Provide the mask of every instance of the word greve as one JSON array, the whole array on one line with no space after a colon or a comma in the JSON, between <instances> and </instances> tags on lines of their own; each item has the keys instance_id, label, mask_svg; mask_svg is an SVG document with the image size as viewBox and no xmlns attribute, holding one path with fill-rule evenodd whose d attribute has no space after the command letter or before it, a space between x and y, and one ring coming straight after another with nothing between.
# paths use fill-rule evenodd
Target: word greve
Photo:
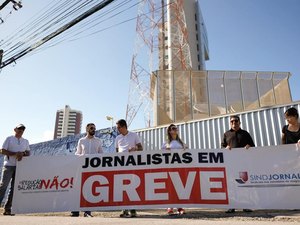
<instances>
[{"instance_id":1,"label":"word greve","mask_svg":"<svg viewBox=\"0 0 300 225\"><path fill-rule=\"evenodd\" d=\"M221 167L216 168L200 167L192 168L179 168L149 169L121 171L86 172L82 173L81 195L80 200L80 207L96 207L117 206L171 204L228 204L228 199L226 175L225 168Z\"/></svg>"}]
</instances>

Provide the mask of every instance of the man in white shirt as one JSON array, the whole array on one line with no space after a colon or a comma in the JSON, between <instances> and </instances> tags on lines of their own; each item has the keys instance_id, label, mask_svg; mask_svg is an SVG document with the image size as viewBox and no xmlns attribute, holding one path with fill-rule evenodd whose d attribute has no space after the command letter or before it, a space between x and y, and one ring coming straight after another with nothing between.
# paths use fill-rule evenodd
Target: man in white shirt
<instances>
[{"instance_id":1,"label":"man in white shirt","mask_svg":"<svg viewBox=\"0 0 300 225\"><path fill-rule=\"evenodd\" d=\"M128 131L126 122L123 118L116 123L118 131L120 134L116 137L115 142L116 151L119 152L123 152L142 151L143 149L141 142L137 134L133 132Z\"/></svg>"},{"instance_id":2,"label":"man in white shirt","mask_svg":"<svg viewBox=\"0 0 300 225\"><path fill-rule=\"evenodd\" d=\"M86 127L86 131L87 135L79 140L77 145L77 149L75 153L75 155L82 155L97 154L101 154L103 153L101 141L100 139L94 136L95 134L96 128L95 124L91 123L88 123ZM84 217L93 217L90 211L85 211L84 213ZM71 214L72 217L77 217L79 216L79 212L77 211L72 211Z\"/></svg>"},{"instance_id":3,"label":"man in white shirt","mask_svg":"<svg viewBox=\"0 0 300 225\"><path fill-rule=\"evenodd\" d=\"M0 203L1 203L5 195L6 190L9 184L11 184L7 199L4 206L4 211L3 215L14 215L11 212L12 203L14 186L16 169L16 162L21 160L25 156L29 156L30 152L29 143L27 139L21 138L25 130L25 126L22 124L18 124L14 129L15 135L7 137L3 144L1 151L1 154L5 155L0 185Z\"/></svg>"},{"instance_id":4,"label":"man in white shirt","mask_svg":"<svg viewBox=\"0 0 300 225\"><path fill-rule=\"evenodd\" d=\"M141 142L137 134L133 132L128 131L126 122L123 118L116 123L118 131L120 134L116 137L115 142L116 151L119 152L127 152L142 151L143 149ZM137 215L135 208L130 210L123 210L121 214L120 213L120 217L136 217Z\"/></svg>"},{"instance_id":5,"label":"man in white shirt","mask_svg":"<svg viewBox=\"0 0 300 225\"><path fill-rule=\"evenodd\" d=\"M95 135L96 127L93 123L89 123L88 125L87 123L86 129L87 135L79 140L77 145L77 149L75 153L75 155L82 155L95 154L99 154L103 153L101 141L99 138L94 136Z\"/></svg>"}]
</instances>

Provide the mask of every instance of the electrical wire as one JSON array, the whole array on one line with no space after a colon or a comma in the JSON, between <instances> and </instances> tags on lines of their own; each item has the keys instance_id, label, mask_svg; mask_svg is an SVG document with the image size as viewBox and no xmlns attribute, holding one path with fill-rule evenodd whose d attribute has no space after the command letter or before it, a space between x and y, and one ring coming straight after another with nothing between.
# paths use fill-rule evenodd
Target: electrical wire
<instances>
[{"instance_id":1,"label":"electrical wire","mask_svg":"<svg viewBox=\"0 0 300 225\"><path fill-rule=\"evenodd\" d=\"M99 3L99 0L90 0L86 1L80 0L59 0L54 0L45 6L39 13L32 17L17 30L5 38L4 41L0 42L0 48L3 48L5 52L5 59L9 58L13 58L13 56L21 53L38 42L57 29L67 23L94 6ZM137 16L123 19L121 22L118 21L106 26L105 23L111 23L112 19L116 19L129 10L141 3L143 0L135 1L137 0L115 0L111 7L106 8L100 12L89 17L75 26L56 37L49 42L44 44L38 48L25 54L22 58L35 54L65 42L71 42L100 33L137 19ZM104 24L104 26L98 28L99 26ZM160 10L161 8L155 9Z\"/></svg>"},{"instance_id":2,"label":"electrical wire","mask_svg":"<svg viewBox=\"0 0 300 225\"><path fill-rule=\"evenodd\" d=\"M3 39L8 41L1 42L1 48L5 50L5 58L7 58L14 54L16 51L22 47L30 46L33 43L50 33L57 29L58 25L62 25L65 24L79 15L86 11L88 6L90 8L100 2L91 0L89 1L76 0L78 1L66 0L58 4L53 5L50 9L45 9L46 13L44 13L35 20L27 25L26 27L21 29L21 31L17 31L10 36ZM72 5L69 4L72 2Z\"/></svg>"}]
</instances>

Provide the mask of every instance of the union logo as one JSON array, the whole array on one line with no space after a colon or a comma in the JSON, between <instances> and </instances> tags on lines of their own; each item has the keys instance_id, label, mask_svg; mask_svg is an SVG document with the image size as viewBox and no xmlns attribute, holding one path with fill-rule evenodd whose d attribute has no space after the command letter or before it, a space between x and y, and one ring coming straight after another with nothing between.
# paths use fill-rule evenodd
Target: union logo
<instances>
[{"instance_id":1,"label":"union logo","mask_svg":"<svg viewBox=\"0 0 300 225\"><path fill-rule=\"evenodd\" d=\"M239 184L243 184L247 182L248 180L248 174L245 170L245 172L239 172L239 179L235 179L237 183L238 182Z\"/></svg>"}]
</instances>

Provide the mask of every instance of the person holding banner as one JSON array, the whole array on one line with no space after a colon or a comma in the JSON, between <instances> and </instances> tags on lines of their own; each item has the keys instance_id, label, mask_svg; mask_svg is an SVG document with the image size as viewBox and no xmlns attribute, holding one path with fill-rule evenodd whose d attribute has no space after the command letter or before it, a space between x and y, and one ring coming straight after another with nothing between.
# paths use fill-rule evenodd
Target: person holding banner
<instances>
[{"instance_id":1,"label":"person holding banner","mask_svg":"<svg viewBox=\"0 0 300 225\"><path fill-rule=\"evenodd\" d=\"M5 195L7 187L10 183L10 188L7 199L4 206L4 211L3 215L13 215L11 212L12 203L14 187L16 168L16 162L21 161L23 157L30 155L29 143L27 139L21 138L25 130L25 126L22 124L18 124L14 129L15 135L7 137L3 144L1 151L0 149L1 154L5 155L4 164L3 164L1 180L0 185L0 203L1 203Z\"/></svg>"},{"instance_id":2,"label":"person holding banner","mask_svg":"<svg viewBox=\"0 0 300 225\"><path fill-rule=\"evenodd\" d=\"M75 155L84 155L95 154L99 154L103 153L101 141L100 139L94 136L95 135L96 127L94 123L88 123L86 126L86 131L87 135L79 140L77 145L77 149L75 153ZM79 217L79 211L72 211L71 213L71 217ZM91 213L91 211L85 211L84 213L84 217L93 217Z\"/></svg>"},{"instance_id":3,"label":"person holding banner","mask_svg":"<svg viewBox=\"0 0 300 225\"><path fill-rule=\"evenodd\" d=\"M143 149L141 142L137 134L128 130L127 126L127 122L123 119L119 119L116 124L118 131L120 134L116 137L115 142L116 152L128 152L130 153L136 151L142 151ZM134 209L126 209L121 211L120 217L136 217L137 215L136 210Z\"/></svg>"},{"instance_id":4,"label":"person holding banner","mask_svg":"<svg viewBox=\"0 0 300 225\"><path fill-rule=\"evenodd\" d=\"M253 140L250 134L245 130L241 129L240 124L241 124L239 116L235 115L231 116L230 117L230 123L231 129L225 132L223 137L223 141L221 144L222 147L227 149L230 150L233 148L245 148L246 150L250 148L251 147L255 147ZM234 213L236 209L229 209L225 212L228 213ZM252 210L248 209L243 209L244 212L252 212Z\"/></svg>"},{"instance_id":5,"label":"person holding banner","mask_svg":"<svg viewBox=\"0 0 300 225\"><path fill-rule=\"evenodd\" d=\"M292 107L292 108L287 109L285 113L284 112L285 118L288 124L283 126L282 131L282 144L289 144L296 143L300 144L300 125L298 121L299 115L297 109Z\"/></svg>"},{"instance_id":6,"label":"person holding banner","mask_svg":"<svg viewBox=\"0 0 300 225\"><path fill-rule=\"evenodd\" d=\"M167 129L167 138L166 142L164 142L161 148L162 150L166 150L183 149L183 150L187 149L187 147L181 139L178 134L178 129L176 125L172 124L170 124ZM181 215L185 214L185 210L182 208L177 208L177 212L180 216ZM168 208L167 210L167 214L169 215L173 215L174 213L174 212L173 208Z\"/></svg>"}]
</instances>

